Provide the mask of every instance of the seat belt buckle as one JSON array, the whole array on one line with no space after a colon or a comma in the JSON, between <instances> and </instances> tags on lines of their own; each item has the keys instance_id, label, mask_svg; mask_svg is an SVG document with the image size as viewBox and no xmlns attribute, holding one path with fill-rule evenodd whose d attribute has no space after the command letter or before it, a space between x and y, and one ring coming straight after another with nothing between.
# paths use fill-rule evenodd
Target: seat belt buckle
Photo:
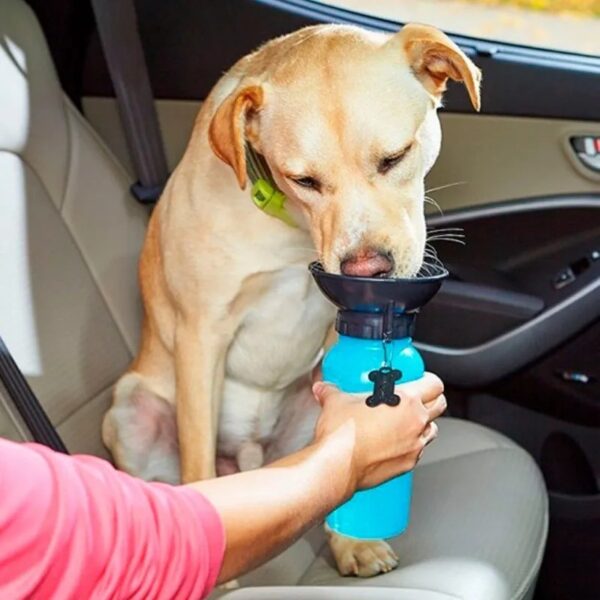
<instances>
[{"instance_id":1,"label":"seat belt buckle","mask_svg":"<svg viewBox=\"0 0 600 600\"><path fill-rule=\"evenodd\" d=\"M159 199L165 185L148 186L144 185L139 181L138 181L130 186L130 192L137 201L144 205L148 205L155 204Z\"/></svg>"}]
</instances>

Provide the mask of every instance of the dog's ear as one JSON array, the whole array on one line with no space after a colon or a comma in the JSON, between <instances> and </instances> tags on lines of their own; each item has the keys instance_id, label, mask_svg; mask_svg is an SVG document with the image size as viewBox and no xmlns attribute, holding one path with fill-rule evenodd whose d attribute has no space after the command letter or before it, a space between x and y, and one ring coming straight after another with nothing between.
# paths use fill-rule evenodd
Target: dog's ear
<instances>
[{"instance_id":1,"label":"dog's ear","mask_svg":"<svg viewBox=\"0 0 600 600\"><path fill-rule=\"evenodd\" d=\"M481 72L467 56L461 51L459 47L442 32L432 26L417 24L407 24L395 35L391 39L389 43L400 44L414 73L428 91L436 97L440 98L445 90L448 78L465 84L472 104L476 110L480 111L480 92Z\"/></svg>"},{"instance_id":2,"label":"dog's ear","mask_svg":"<svg viewBox=\"0 0 600 600\"><path fill-rule=\"evenodd\" d=\"M264 94L261 86L250 86L234 92L227 97L217 109L210 124L208 133L210 144L214 152L219 158L232 167L237 177L240 187L244 190L247 180L245 146L245 133L247 122L251 115L262 107Z\"/></svg>"}]
</instances>

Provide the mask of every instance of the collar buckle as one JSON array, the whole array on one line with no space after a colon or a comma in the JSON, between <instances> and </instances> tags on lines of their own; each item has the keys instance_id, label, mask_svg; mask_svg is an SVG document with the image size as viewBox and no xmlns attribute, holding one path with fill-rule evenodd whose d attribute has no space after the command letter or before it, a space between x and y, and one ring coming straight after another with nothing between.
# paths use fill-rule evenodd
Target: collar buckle
<instances>
[{"instance_id":1,"label":"collar buckle","mask_svg":"<svg viewBox=\"0 0 600 600\"><path fill-rule=\"evenodd\" d=\"M285 205L287 198L276 186L267 163L263 156L258 154L251 146L250 144L246 143L247 173L252 184L251 193L251 197L253 202L257 207L270 216L279 219L291 227L298 227L290 214L286 209Z\"/></svg>"}]
</instances>

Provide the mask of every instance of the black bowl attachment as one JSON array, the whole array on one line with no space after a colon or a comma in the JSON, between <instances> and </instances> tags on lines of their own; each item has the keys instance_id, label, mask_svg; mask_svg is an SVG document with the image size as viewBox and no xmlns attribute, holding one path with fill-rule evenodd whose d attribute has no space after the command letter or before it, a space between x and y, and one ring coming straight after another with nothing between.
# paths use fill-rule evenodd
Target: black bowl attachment
<instances>
[{"instance_id":1,"label":"black bowl attachment","mask_svg":"<svg viewBox=\"0 0 600 600\"><path fill-rule=\"evenodd\" d=\"M376 278L356 277L327 273L319 262L314 262L309 265L309 269L322 293L339 308L336 326L337 331L343 335L372 339L383 339L387 337L394 339L410 336L414 319L414 314L435 295L449 272L441 267L432 267L432 275L412 278Z\"/></svg>"}]
</instances>

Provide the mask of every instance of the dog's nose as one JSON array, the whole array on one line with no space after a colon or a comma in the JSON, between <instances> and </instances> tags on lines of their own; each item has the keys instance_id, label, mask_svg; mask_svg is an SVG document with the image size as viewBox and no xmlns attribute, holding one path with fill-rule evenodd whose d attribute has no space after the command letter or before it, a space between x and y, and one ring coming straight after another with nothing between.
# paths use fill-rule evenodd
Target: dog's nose
<instances>
[{"instance_id":1,"label":"dog's nose","mask_svg":"<svg viewBox=\"0 0 600 600\"><path fill-rule=\"evenodd\" d=\"M384 253L374 250L364 250L342 261L340 266L342 274L350 276L363 277L389 277L394 268L394 262L392 256L388 253Z\"/></svg>"}]
</instances>

